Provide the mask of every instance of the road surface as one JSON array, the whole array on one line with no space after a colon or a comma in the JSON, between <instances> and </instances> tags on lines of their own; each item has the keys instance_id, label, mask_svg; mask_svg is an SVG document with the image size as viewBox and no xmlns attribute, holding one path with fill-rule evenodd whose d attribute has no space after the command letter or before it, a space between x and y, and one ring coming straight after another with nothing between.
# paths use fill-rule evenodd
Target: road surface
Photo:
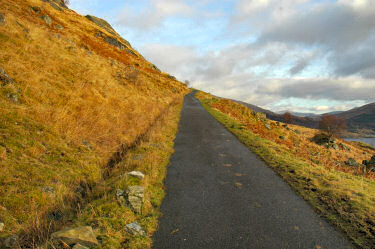
<instances>
[{"instance_id":1,"label":"road surface","mask_svg":"<svg viewBox=\"0 0 375 249\"><path fill-rule=\"evenodd\" d=\"M351 243L314 212L312 208L302 199L293 192L289 186L210 115L203 108L192 93L186 96L178 133L175 142L175 152L172 156L165 183L167 188L166 195L161 207L162 216L159 222L159 229L153 236L154 241L153 248L158 249L202 248L207 249L241 248L268 249L276 248L315 249L336 249L352 248Z\"/></svg>"}]
</instances>

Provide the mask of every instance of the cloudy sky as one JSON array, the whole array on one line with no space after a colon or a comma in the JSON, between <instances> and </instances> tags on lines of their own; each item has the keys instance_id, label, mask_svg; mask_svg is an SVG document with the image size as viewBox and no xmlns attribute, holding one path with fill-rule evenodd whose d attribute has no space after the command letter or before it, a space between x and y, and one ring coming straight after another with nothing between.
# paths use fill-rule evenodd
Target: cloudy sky
<instances>
[{"instance_id":1,"label":"cloudy sky","mask_svg":"<svg viewBox=\"0 0 375 249\"><path fill-rule=\"evenodd\" d=\"M180 81L189 80L192 86L220 96L241 100L275 111L287 110L320 113L339 110L345 110L375 101L375 0L136 0L71 0L71 8L82 14L91 14L104 18L112 24L116 30L150 61L164 71L176 76Z\"/></svg>"}]
</instances>

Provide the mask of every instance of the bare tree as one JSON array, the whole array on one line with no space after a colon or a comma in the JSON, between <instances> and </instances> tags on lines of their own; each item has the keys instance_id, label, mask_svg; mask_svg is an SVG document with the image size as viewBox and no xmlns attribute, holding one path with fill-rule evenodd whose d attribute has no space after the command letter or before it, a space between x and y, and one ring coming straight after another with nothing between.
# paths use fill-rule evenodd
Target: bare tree
<instances>
[{"instance_id":1,"label":"bare tree","mask_svg":"<svg viewBox=\"0 0 375 249\"><path fill-rule=\"evenodd\" d=\"M319 129L326 133L331 137L340 135L342 132L346 130L346 125L345 120L336 116L328 114L329 115L324 115L320 121L319 122Z\"/></svg>"},{"instance_id":2,"label":"bare tree","mask_svg":"<svg viewBox=\"0 0 375 249\"><path fill-rule=\"evenodd\" d=\"M70 4L70 0L61 0L64 5L69 5Z\"/></svg>"},{"instance_id":3,"label":"bare tree","mask_svg":"<svg viewBox=\"0 0 375 249\"><path fill-rule=\"evenodd\" d=\"M285 112L282 116L283 121L286 123L291 124L293 121L293 115L289 112Z\"/></svg>"},{"instance_id":4,"label":"bare tree","mask_svg":"<svg viewBox=\"0 0 375 249\"><path fill-rule=\"evenodd\" d=\"M188 86L190 85L190 81L189 80L185 80L185 82L183 82L187 85L185 86Z\"/></svg>"}]
</instances>

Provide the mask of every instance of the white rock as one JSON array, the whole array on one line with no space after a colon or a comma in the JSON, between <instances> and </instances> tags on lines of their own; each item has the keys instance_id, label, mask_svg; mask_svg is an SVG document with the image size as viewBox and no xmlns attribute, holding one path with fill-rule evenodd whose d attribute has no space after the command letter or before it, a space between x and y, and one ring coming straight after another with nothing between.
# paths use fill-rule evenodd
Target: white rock
<instances>
[{"instance_id":1,"label":"white rock","mask_svg":"<svg viewBox=\"0 0 375 249\"><path fill-rule=\"evenodd\" d=\"M132 171L127 174L130 176L132 176L137 178L141 180L146 176L141 172L139 171Z\"/></svg>"}]
</instances>

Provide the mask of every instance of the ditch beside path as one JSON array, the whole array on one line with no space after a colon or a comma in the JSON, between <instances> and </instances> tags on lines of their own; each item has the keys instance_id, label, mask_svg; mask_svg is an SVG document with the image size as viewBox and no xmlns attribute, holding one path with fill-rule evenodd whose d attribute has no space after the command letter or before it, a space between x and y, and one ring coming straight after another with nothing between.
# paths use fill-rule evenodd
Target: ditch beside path
<instances>
[{"instance_id":1,"label":"ditch beside path","mask_svg":"<svg viewBox=\"0 0 375 249\"><path fill-rule=\"evenodd\" d=\"M179 129L175 142L175 152L172 156L166 179L166 195L161 207L162 216L159 221L159 229L154 235L153 249L180 249L185 248L200 249L248 248L261 249L285 248L306 249L338 249L353 248L346 238L332 228L326 221L319 217L305 201L296 195L285 182L250 151L208 113L204 109L198 100L194 98L194 92L185 97Z\"/></svg>"}]
</instances>

